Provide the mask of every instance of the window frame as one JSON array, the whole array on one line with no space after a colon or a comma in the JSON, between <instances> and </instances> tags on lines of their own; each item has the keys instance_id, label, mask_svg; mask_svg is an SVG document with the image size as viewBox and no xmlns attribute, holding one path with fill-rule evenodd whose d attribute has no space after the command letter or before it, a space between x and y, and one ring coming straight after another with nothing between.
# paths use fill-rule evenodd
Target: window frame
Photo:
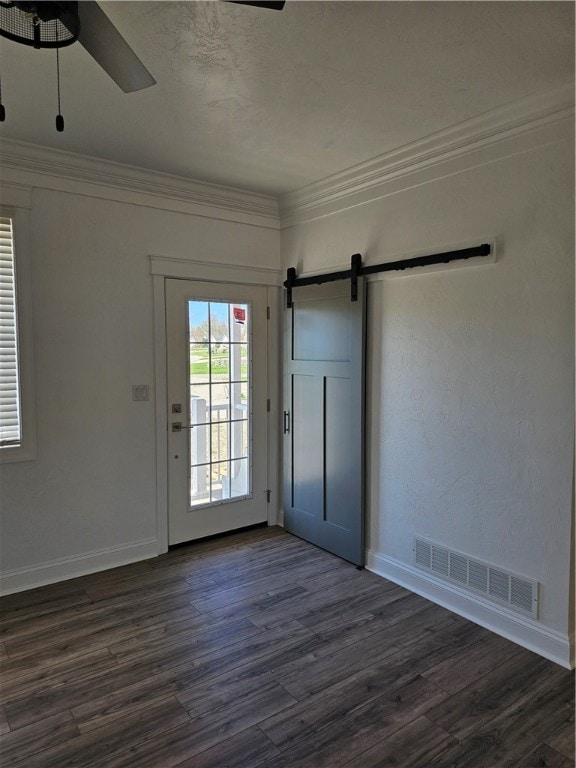
<instances>
[{"instance_id":1,"label":"window frame","mask_svg":"<svg viewBox=\"0 0 576 768\"><path fill-rule=\"evenodd\" d=\"M1 205L0 210L1 215L12 219L15 280L15 287L17 328L20 410L20 427L21 439L18 445L0 446L0 464L35 460L37 455L36 442L36 425L33 356L33 334L30 259L29 210L25 208L7 205Z\"/></svg>"}]
</instances>

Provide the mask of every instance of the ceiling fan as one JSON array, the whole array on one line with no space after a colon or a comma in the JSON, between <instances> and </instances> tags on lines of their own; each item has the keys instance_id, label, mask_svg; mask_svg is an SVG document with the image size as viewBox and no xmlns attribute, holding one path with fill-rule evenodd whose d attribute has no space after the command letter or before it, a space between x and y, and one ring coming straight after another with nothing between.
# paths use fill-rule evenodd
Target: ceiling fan
<instances>
[{"instance_id":1,"label":"ceiling fan","mask_svg":"<svg viewBox=\"0 0 576 768\"><path fill-rule=\"evenodd\" d=\"M97 3L93 0L70 1L60 0L25 2L0 0L0 35L17 42L39 48L61 48L78 41L117 84L126 93L143 89L155 84L155 80ZM278 10L282 10L286 0L224 0L230 2Z\"/></svg>"}]
</instances>

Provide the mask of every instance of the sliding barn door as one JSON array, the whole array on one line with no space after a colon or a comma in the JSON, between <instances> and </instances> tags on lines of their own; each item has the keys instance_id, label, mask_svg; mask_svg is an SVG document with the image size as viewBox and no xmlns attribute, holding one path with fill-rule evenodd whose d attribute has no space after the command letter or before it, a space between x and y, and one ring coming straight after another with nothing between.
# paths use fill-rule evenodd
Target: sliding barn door
<instances>
[{"instance_id":1,"label":"sliding barn door","mask_svg":"<svg viewBox=\"0 0 576 768\"><path fill-rule=\"evenodd\" d=\"M284 386L284 523L287 530L357 565L364 565L364 407L365 287L361 278L358 285L358 302L350 300L350 282L344 281L293 289L293 306L286 310Z\"/></svg>"}]
</instances>

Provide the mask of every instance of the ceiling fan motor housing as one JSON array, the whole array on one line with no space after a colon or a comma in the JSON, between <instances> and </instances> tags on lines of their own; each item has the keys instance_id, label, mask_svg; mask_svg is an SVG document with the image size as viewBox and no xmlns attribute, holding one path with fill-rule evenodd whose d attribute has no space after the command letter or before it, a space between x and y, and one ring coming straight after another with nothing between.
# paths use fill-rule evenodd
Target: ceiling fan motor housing
<instances>
[{"instance_id":1,"label":"ceiling fan motor housing","mask_svg":"<svg viewBox=\"0 0 576 768\"><path fill-rule=\"evenodd\" d=\"M80 23L77 1L53 0L33 2L0 2L0 35L16 42L32 46L36 48L60 48L74 43L78 38L80 31Z\"/></svg>"}]
</instances>

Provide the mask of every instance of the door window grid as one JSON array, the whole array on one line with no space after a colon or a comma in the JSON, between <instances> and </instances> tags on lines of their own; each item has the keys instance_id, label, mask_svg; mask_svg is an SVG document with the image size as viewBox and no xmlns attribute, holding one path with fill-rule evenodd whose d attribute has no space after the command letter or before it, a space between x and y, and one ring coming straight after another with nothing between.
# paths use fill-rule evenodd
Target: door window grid
<instances>
[{"instance_id":1,"label":"door window grid","mask_svg":"<svg viewBox=\"0 0 576 768\"><path fill-rule=\"evenodd\" d=\"M249 305L218 301L188 300L189 358L189 457L189 497L191 507L198 507L246 497L251 494L250 481L250 371L251 363L249 349L250 328Z\"/></svg>"}]
</instances>

